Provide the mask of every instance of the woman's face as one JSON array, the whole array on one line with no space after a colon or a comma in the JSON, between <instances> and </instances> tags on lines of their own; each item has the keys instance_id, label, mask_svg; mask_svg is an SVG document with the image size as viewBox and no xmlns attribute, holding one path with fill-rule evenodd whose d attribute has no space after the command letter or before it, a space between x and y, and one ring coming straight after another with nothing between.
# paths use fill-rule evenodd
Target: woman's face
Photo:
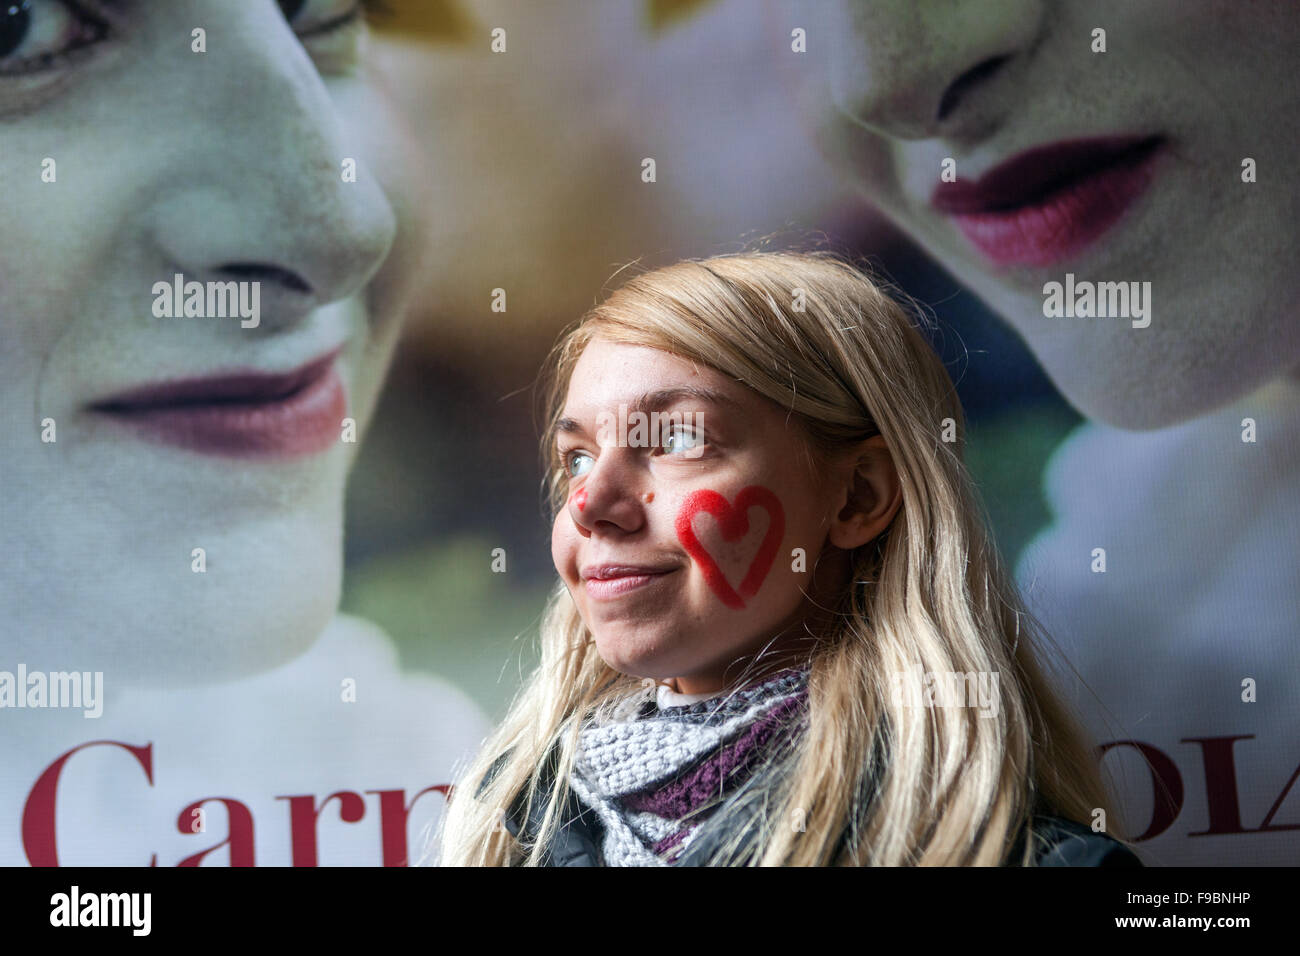
<instances>
[{"instance_id":1,"label":"woman's face","mask_svg":"<svg viewBox=\"0 0 1300 956\"><path fill-rule=\"evenodd\" d=\"M922 0L844 0L800 8L799 24L808 30L807 92L822 150L869 199L1017 328L1067 397L1085 414L1127 428L1158 427L1205 412L1300 366L1300 327L1292 307L1300 288L1299 194L1291 171L1299 142L1300 84L1293 80L1300 5L1241 5L1223 0L1003 0L957 3ZM1078 282L1150 283L1148 317L1048 317L1046 283L1066 283L1067 272ZM1243 160L1254 159L1256 182L1243 182ZM957 183L941 182L945 161L952 161ZM1105 52L1095 52L1098 28L1105 29Z\"/></svg>"},{"instance_id":2,"label":"woman's face","mask_svg":"<svg viewBox=\"0 0 1300 956\"><path fill-rule=\"evenodd\" d=\"M585 348L573 371L556 446L568 478L568 499L553 524L552 557L606 663L622 673L659 680L674 679L683 694L719 690L736 672L726 670L732 663L759 650L802 618L806 595L835 511L829 484L812 480L799 427L782 408L716 371L656 349L616 344L598 336Z\"/></svg>"},{"instance_id":3,"label":"woman's face","mask_svg":"<svg viewBox=\"0 0 1300 956\"><path fill-rule=\"evenodd\" d=\"M32 0L0 4L0 178L5 183L0 244L0 315L5 325L0 367L4 549L0 616L30 665L107 671L119 679L222 677L269 667L305 649L336 612L341 566L341 511L345 476L356 445L344 419L364 428L390 357L419 231L406 197L400 138L365 69L366 29L356 0L167 0ZM192 314L173 315L173 286L177 274L202 286Z\"/></svg>"}]
</instances>

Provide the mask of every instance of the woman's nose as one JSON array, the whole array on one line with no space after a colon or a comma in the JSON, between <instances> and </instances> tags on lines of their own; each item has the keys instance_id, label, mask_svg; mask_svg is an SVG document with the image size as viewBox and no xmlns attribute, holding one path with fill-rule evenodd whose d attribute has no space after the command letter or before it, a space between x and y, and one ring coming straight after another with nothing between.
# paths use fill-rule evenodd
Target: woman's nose
<instances>
[{"instance_id":1,"label":"woman's nose","mask_svg":"<svg viewBox=\"0 0 1300 956\"><path fill-rule=\"evenodd\" d=\"M829 31L830 88L837 108L858 123L888 137L901 140L970 137L997 125L1027 92L1016 80L1027 66L1027 56L1038 42L1044 15L1041 0L835 0Z\"/></svg>"},{"instance_id":2,"label":"woman's nose","mask_svg":"<svg viewBox=\"0 0 1300 956\"><path fill-rule=\"evenodd\" d=\"M570 494L567 505L572 519L581 532L588 534L602 530L632 532L638 530L644 522L643 500L636 484L635 469L622 461L616 448L608 448L590 468L579 487Z\"/></svg>"},{"instance_id":3,"label":"woman's nose","mask_svg":"<svg viewBox=\"0 0 1300 956\"><path fill-rule=\"evenodd\" d=\"M396 216L356 143L348 142L326 85L273 3L248 5L247 13L229 20L220 43L201 56L190 55L181 74L194 87L173 94L192 108L192 120L171 131L166 160L155 168L145 223L163 267L183 272L187 280L259 280L269 327L291 323L315 307L353 295L367 283L385 260L396 234Z\"/></svg>"}]
</instances>

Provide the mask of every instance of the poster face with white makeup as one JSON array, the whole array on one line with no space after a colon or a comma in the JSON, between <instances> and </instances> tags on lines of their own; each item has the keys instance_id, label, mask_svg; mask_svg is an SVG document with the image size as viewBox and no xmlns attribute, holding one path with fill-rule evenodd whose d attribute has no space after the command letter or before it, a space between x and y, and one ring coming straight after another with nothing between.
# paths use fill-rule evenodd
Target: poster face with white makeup
<instances>
[{"instance_id":1,"label":"poster face with white makeup","mask_svg":"<svg viewBox=\"0 0 1300 956\"><path fill-rule=\"evenodd\" d=\"M0 304L5 344L0 357L0 529L0 733L6 758L0 782L0 862L11 864L243 865L402 864L422 854L421 832L440 816L454 761L466 755L487 726L479 706L445 680L404 670L388 637L371 625L339 614L344 484L393 350L423 239L405 132L368 71L365 7L349 0L229 3L25 0L0 6Z\"/></svg>"},{"instance_id":2,"label":"poster face with white makeup","mask_svg":"<svg viewBox=\"0 0 1300 956\"><path fill-rule=\"evenodd\" d=\"M1049 518L1020 554L1018 577L1030 604L1078 667L1087 688L1071 689L1118 787L1130 831L1151 864L1292 864L1300 859L1300 661L1294 631L1300 616L1300 551L1294 490L1300 475L1300 323L1296 315L1299 189L1292 173L1300 143L1292 117L1300 106L1300 85L1274 79L1293 75L1300 13L1292 4L1244 8L1211 0L947 3L842 0L825 4L777 3L807 29L811 60L792 70L819 149L846 182L1018 334L1079 419L1051 456L1042 480Z\"/></svg>"}]
</instances>

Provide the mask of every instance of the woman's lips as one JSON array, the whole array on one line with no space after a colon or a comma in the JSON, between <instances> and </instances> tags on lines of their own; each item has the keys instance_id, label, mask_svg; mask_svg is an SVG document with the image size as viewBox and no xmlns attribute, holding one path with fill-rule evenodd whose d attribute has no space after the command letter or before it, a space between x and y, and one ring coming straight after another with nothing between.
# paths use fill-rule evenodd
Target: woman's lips
<instances>
[{"instance_id":1,"label":"woman's lips","mask_svg":"<svg viewBox=\"0 0 1300 956\"><path fill-rule=\"evenodd\" d=\"M1050 266L1079 253L1115 224L1151 183L1151 167L1163 142L1161 137L1094 139L1060 143L1027 151L995 168L976 182L939 183L931 197L931 205L940 212L951 215L957 227L996 265Z\"/></svg>"},{"instance_id":2,"label":"woman's lips","mask_svg":"<svg viewBox=\"0 0 1300 956\"><path fill-rule=\"evenodd\" d=\"M602 570L595 573L600 576L588 576L589 572L583 572L584 585L587 595L594 600L606 600L616 598L627 593L660 581L676 569L655 570L626 568L615 570Z\"/></svg>"},{"instance_id":3,"label":"woman's lips","mask_svg":"<svg viewBox=\"0 0 1300 956\"><path fill-rule=\"evenodd\" d=\"M241 458L292 458L321 452L338 441L347 408L345 389L335 363L338 350L290 372L281 374L241 373L215 377L165 382L134 389L92 405L92 410L128 425L149 439L211 455Z\"/></svg>"}]
</instances>

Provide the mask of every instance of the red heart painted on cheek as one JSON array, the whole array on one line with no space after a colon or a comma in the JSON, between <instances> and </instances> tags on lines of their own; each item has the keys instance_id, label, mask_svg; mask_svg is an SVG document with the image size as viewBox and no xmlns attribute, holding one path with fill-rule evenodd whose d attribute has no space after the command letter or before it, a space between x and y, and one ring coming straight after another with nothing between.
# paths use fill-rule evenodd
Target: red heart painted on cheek
<instances>
[{"instance_id":1,"label":"red heart painted on cheek","mask_svg":"<svg viewBox=\"0 0 1300 956\"><path fill-rule=\"evenodd\" d=\"M755 596L771 568L784 533L784 514L780 501L771 490L760 486L749 486L738 492L734 506L716 491L704 489L691 493L686 499L676 519L676 533L683 546L699 566L709 586L725 605L734 609L745 608L744 598ZM770 519L767 531L738 589L733 589L713 556L703 547L692 527L694 518L701 513L708 513L717 519L723 541L730 542L743 538L749 531L748 511L752 507L760 507L767 511Z\"/></svg>"}]
</instances>

